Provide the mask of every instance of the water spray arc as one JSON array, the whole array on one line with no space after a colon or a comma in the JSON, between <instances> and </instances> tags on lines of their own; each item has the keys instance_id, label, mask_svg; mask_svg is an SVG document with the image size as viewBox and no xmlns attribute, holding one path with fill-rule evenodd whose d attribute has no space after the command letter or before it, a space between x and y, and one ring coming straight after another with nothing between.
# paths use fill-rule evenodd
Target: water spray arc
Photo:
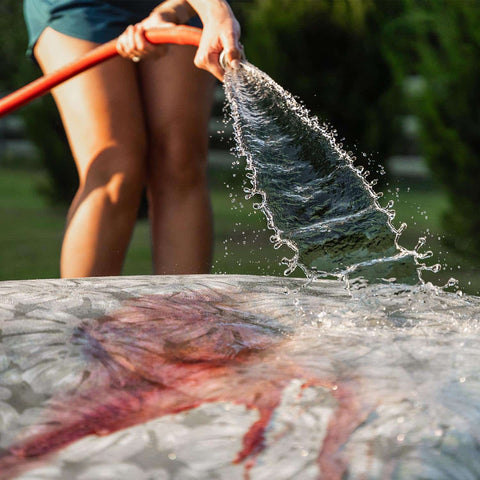
<instances>
[{"instance_id":1,"label":"water spray arc","mask_svg":"<svg viewBox=\"0 0 480 480\"><path fill-rule=\"evenodd\" d=\"M117 55L116 44L116 39L115 39L98 47L79 59L66 65L60 69L38 79L32 82L12 93L0 99L0 118L10 113L33 100L47 93L53 88L67 80ZM184 26L173 27L160 30L146 32L146 37L151 43L158 44L169 44L199 46L202 31L200 28Z\"/></svg>"}]
</instances>

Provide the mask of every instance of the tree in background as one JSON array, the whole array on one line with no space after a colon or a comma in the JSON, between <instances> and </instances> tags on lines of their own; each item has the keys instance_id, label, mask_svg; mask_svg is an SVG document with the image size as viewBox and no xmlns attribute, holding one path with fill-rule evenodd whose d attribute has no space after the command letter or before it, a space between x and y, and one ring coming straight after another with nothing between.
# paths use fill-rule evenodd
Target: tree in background
<instances>
[{"instance_id":1,"label":"tree in background","mask_svg":"<svg viewBox=\"0 0 480 480\"><path fill-rule=\"evenodd\" d=\"M245 7L245 42L248 59L271 76L284 87L302 100L310 110L335 128L352 150L373 154L374 162L383 164L398 146L398 137L395 112L396 98L391 89L393 82L391 67L384 57L379 40L386 21L395 15L401 3L369 0L254 0ZM358 162L362 164L363 158L358 156Z\"/></svg>"},{"instance_id":2,"label":"tree in background","mask_svg":"<svg viewBox=\"0 0 480 480\"><path fill-rule=\"evenodd\" d=\"M459 251L480 256L480 190L479 186L480 172L480 3L475 0L403 0L403 13L385 29L383 41L385 53L393 69L397 83L402 83L410 75L416 75L422 82L423 88L410 98L409 108L419 118L421 127L421 143L424 154L434 176L448 194L450 206L444 215L444 229L450 233L449 242Z\"/></svg>"},{"instance_id":3,"label":"tree in background","mask_svg":"<svg viewBox=\"0 0 480 480\"><path fill-rule=\"evenodd\" d=\"M18 111L25 124L25 135L38 147L42 163L48 173L48 183L44 190L52 201L66 204L70 202L77 187L77 176L64 131L57 110L51 97L47 96L35 101ZM41 75L41 71L34 63L25 56L28 41L26 29L23 18L22 2L18 0L2 0L0 4L0 75L0 90L4 93L15 90Z\"/></svg>"},{"instance_id":4,"label":"tree in background","mask_svg":"<svg viewBox=\"0 0 480 480\"><path fill-rule=\"evenodd\" d=\"M17 88L19 83L34 78L34 66L27 64L25 57L25 52L27 44L27 35L22 14L22 2L17 0L2 0L0 6L0 88L3 92L13 90Z\"/></svg>"},{"instance_id":5,"label":"tree in background","mask_svg":"<svg viewBox=\"0 0 480 480\"><path fill-rule=\"evenodd\" d=\"M268 73L286 88L301 98L310 109L333 126L353 150L366 152L382 165L395 148L398 136L394 129L395 117L392 113L395 96L391 95L392 76L389 65L382 56L378 40L384 19L397 3L371 0L251 0L247 2L233 2L233 6L240 17L245 28L247 53L250 60ZM26 123L28 137L39 147L43 163L49 175L49 196L54 200L69 203L77 186L76 174L58 114L51 99L47 97L36 101L20 111ZM2 87L8 90L14 89L40 74L24 56L27 39L21 11L21 3L16 0L3 0L1 9L9 13L0 16L5 25L0 31L0 42L5 48L3 71L17 71L15 75L9 73L9 83ZM360 163L366 159L359 157Z\"/></svg>"}]
</instances>

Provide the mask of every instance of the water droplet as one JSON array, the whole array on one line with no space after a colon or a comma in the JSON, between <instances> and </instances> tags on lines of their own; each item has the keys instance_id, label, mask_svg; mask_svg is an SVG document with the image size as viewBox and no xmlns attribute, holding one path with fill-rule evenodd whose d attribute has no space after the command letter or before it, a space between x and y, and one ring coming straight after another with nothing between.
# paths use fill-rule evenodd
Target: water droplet
<instances>
[{"instance_id":1,"label":"water droplet","mask_svg":"<svg viewBox=\"0 0 480 480\"><path fill-rule=\"evenodd\" d=\"M288 266L286 275L299 267L308 278L326 274L348 282L348 277L357 270L373 269L398 259L403 262L411 260L412 275L417 277L417 252L411 252L400 246L398 236L404 228L403 223L397 231L391 222L395 218L394 201L389 201L386 209L382 209L376 200L383 194L373 192L378 180L367 181L368 171L351 163L355 152L343 150L335 129L320 123L295 99L261 71L246 63L238 73L223 84L233 115L235 135L237 143L236 153L245 159L246 177L251 183L251 187L244 186L245 199L249 200L253 196L262 196L262 201L254 203L252 211L265 214L268 227L275 232L271 239L274 247L285 246L292 250L293 257L282 263ZM331 200L332 209L325 211L318 208L318 192L324 190ZM329 265L341 265L346 271L323 272L321 266L324 261ZM368 234L364 238L346 233L361 225ZM386 174L383 166L377 167L364 151L362 155L380 175ZM315 166L321 151L325 157L320 170ZM338 252L332 259L328 245L335 243ZM366 253L371 255L371 262L364 261ZM349 258L350 265L343 265L344 258ZM397 253L392 256L391 247L397 248ZM356 201L347 198L351 191ZM399 188L395 188L395 198L399 196ZM357 266L355 262L356 257L363 263ZM311 134L311 142L303 142ZM389 246L385 238L392 239ZM276 122L281 114L282 122ZM339 246L337 238L343 238ZM345 192L344 184L350 185ZM355 210L356 205L363 206Z\"/></svg>"}]
</instances>

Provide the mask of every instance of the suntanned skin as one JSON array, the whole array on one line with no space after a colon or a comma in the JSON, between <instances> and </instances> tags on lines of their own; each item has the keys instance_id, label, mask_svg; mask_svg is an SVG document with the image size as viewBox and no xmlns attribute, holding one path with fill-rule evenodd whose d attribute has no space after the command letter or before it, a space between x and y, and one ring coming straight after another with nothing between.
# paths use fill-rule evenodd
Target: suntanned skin
<instances>
[{"instance_id":1,"label":"suntanned skin","mask_svg":"<svg viewBox=\"0 0 480 480\"><path fill-rule=\"evenodd\" d=\"M154 273L162 274L209 273L212 256L212 219L206 177L206 165L208 145L208 124L213 96L214 78L200 67L208 70L219 78L224 78L218 63L218 50L225 47L233 60L239 35L238 24L224 0L204 1L168 0L160 5L145 22L128 28L118 42L119 53L126 58L117 57L74 78L52 91L63 120L80 179L79 189L69 211L60 262L61 276L65 278L120 274L133 229L143 188L147 187L151 228ZM45 74L55 70L92 50L97 44L65 35L47 27L40 37L33 52ZM186 20L195 12L191 6L198 7L204 23L204 39L200 58L195 48L187 46L154 47L145 40L144 29L171 26ZM135 57L142 58L138 64L129 60Z\"/></svg>"},{"instance_id":2,"label":"suntanned skin","mask_svg":"<svg viewBox=\"0 0 480 480\"><path fill-rule=\"evenodd\" d=\"M226 60L233 68L237 68L243 52L243 48L239 42L240 32L240 26L235 18L226 0L167 0L159 5L148 18L138 24L129 26L117 43L117 51L126 58L143 58L153 55L160 54L165 51L165 46L155 47L145 40L143 32L147 29L161 28L185 22L197 12L203 23L203 34L194 61L195 65L210 72L223 82L224 70L219 64L219 56L223 50L226 55Z\"/></svg>"}]
</instances>

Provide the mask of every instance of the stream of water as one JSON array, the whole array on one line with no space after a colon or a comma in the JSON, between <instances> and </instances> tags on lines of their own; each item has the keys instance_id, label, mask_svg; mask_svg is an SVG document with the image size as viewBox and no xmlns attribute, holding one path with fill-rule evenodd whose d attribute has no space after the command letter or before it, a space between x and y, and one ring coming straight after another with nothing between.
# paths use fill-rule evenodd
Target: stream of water
<instances>
[{"instance_id":1,"label":"stream of water","mask_svg":"<svg viewBox=\"0 0 480 480\"><path fill-rule=\"evenodd\" d=\"M250 186L245 194L259 199L255 206L265 214L275 247L288 246L293 254L284 260L287 275L299 267L311 281L282 277L213 275L126 277L0 282L0 480L88 479L193 480L203 479L254 480L356 480L360 478L404 480L472 480L480 478L480 375L480 297L450 293L422 280L422 272L440 268L426 263L432 254L422 251L423 240L411 251L399 243L404 224L396 227L391 203L383 207L373 185L327 127L320 124L293 97L255 67L245 62L240 69L227 72L225 87L234 123L238 154L246 158Z\"/></svg>"},{"instance_id":2,"label":"stream of water","mask_svg":"<svg viewBox=\"0 0 480 480\"><path fill-rule=\"evenodd\" d=\"M277 249L286 244L292 251L292 257L283 259L287 275L300 267L308 278L335 277L350 282L354 279L365 279L370 282L393 281L411 284L422 283L422 271L438 271L440 265L427 265L426 261L433 254L429 251L421 252L425 239L421 238L413 250L405 249L399 241L406 224L394 225L395 212L390 201L385 207L380 204L381 195L374 191L375 182L367 181L367 173L355 165L353 153L345 151L329 127L323 125L287 92L263 72L247 62L243 62L239 69L229 69L226 75L224 86L234 126L237 155L246 159L250 187L245 189L248 199L256 195L259 200L253 207L262 210L272 231L271 240Z\"/></svg>"}]
</instances>

